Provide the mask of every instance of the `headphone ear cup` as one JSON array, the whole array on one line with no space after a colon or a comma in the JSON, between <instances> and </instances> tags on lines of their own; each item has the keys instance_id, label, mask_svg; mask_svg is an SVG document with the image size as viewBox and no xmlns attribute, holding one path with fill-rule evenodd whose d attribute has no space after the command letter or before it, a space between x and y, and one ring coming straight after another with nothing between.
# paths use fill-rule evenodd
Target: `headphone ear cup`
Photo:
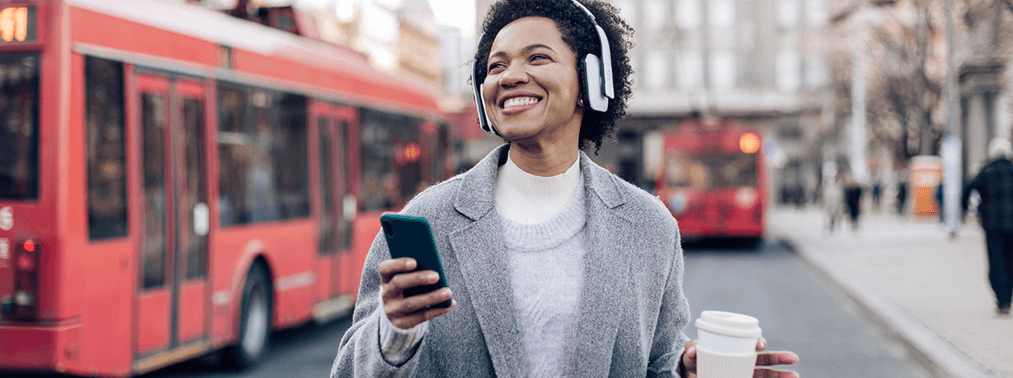
<instances>
[{"instance_id":1,"label":"headphone ear cup","mask_svg":"<svg viewBox=\"0 0 1013 378\"><path fill-rule=\"evenodd\" d=\"M599 112L606 112L608 109L608 98L603 91L602 85L603 81L601 74L601 62L599 58L592 54L587 54L581 61L581 66L584 74L580 81L585 101L585 105L592 110Z\"/></svg>"},{"instance_id":2,"label":"headphone ear cup","mask_svg":"<svg viewBox=\"0 0 1013 378\"><path fill-rule=\"evenodd\" d=\"M477 80L479 72L476 62L472 61L472 77L474 93L480 128L487 133L495 133L495 131L492 127L486 113L482 95L482 84Z\"/></svg>"}]
</instances>

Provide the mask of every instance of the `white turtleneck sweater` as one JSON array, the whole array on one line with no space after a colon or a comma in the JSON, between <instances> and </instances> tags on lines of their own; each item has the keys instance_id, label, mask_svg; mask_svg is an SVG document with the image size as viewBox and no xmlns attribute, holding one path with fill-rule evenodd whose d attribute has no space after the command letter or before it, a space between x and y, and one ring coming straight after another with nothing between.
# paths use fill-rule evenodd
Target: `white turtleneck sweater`
<instances>
[{"instance_id":1,"label":"white turtleneck sweater","mask_svg":"<svg viewBox=\"0 0 1013 378\"><path fill-rule=\"evenodd\" d=\"M583 179L579 169L579 159L564 173L550 177L535 176L522 170L509 158L499 169L495 186L494 203L501 220L517 316L521 328L529 377L571 377L576 375L578 326L584 264L586 211ZM408 330L399 330L385 316L381 316L380 334L382 354L387 361L394 364L401 364L409 359L428 330L428 321Z\"/></svg>"}]
</instances>

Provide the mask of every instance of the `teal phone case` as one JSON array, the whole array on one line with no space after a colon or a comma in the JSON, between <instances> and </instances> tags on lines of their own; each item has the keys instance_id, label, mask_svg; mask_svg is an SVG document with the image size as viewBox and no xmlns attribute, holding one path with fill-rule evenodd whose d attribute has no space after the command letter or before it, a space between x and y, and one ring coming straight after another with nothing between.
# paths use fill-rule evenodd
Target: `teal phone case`
<instances>
[{"instance_id":1,"label":"teal phone case","mask_svg":"<svg viewBox=\"0 0 1013 378\"><path fill-rule=\"evenodd\" d=\"M391 258L411 257L417 261L416 271L425 270L436 271L439 275L439 281L434 284L408 289L404 293L405 297L427 293L448 286L442 264L433 239L430 226L426 218L410 216L393 213L384 213L381 217L381 224L388 246ZM435 305L432 307L446 308L451 306L452 301L448 300Z\"/></svg>"}]
</instances>

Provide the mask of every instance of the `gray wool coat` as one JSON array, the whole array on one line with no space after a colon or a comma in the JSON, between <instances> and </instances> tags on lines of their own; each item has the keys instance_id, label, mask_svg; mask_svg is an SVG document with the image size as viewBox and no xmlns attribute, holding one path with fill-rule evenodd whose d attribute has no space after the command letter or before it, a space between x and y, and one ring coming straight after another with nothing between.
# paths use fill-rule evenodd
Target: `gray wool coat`
<instances>
[{"instance_id":1,"label":"gray wool coat","mask_svg":"<svg viewBox=\"0 0 1013 378\"><path fill-rule=\"evenodd\" d=\"M380 262L390 258L385 239L378 233L365 262L352 324L343 337L330 377L526 377L520 326L515 311L500 221L493 202L494 184L499 165L505 162L509 144L497 148L469 171L430 188L414 198L401 213L428 218L457 307L445 315L430 321L429 329L413 357L402 366L392 366L383 359L379 348L379 322L383 316L377 267ZM584 279L579 318L579 360L577 370L579 377L677 377L676 367L687 339L683 331L691 315L682 290L683 258L676 221L657 198L609 173L580 152L580 169L585 184L587 213Z\"/></svg>"}]
</instances>

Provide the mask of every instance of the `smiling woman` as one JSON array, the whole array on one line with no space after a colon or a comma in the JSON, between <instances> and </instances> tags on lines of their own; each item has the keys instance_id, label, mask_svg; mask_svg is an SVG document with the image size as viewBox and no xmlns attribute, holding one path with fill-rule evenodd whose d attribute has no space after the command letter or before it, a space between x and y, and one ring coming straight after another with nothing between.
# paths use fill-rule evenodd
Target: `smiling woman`
<instances>
[{"instance_id":1,"label":"smiling woman","mask_svg":"<svg viewBox=\"0 0 1013 378\"><path fill-rule=\"evenodd\" d=\"M682 290L683 262L678 226L660 200L599 167L581 149L613 135L630 95L631 73L628 56L632 31L611 5L599 0L502 0L492 5L485 21L473 70L480 125L506 141L468 172L427 189L409 202L401 213L428 219L449 288L408 296L411 289L436 283L440 276L431 270L420 271L412 258L392 259L384 237L377 236L366 259L363 273L352 326L345 332L331 377L424 376L471 377L516 376L543 377L660 377L693 376L696 354L683 331L691 316ZM774 353L769 360L792 362L792 354ZM791 377L795 373L760 370L772 377ZM434 306L451 299L450 308Z\"/></svg>"}]
</instances>

